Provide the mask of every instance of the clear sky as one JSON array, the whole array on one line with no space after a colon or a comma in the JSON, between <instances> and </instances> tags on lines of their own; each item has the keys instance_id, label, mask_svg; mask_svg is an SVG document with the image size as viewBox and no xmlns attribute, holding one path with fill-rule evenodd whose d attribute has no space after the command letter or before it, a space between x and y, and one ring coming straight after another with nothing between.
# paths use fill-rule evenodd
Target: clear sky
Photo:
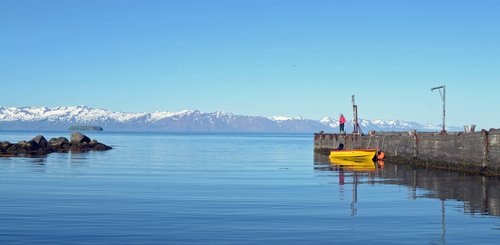
<instances>
[{"instance_id":1,"label":"clear sky","mask_svg":"<svg viewBox=\"0 0 500 245\"><path fill-rule=\"evenodd\" d=\"M459 1L411 0L321 1L265 0L135 1L77 0L45 1L0 0L0 106L59 106L82 105L124 112L151 111L177 111L185 109L197 109L208 112L225 111L238 114L267 116L282 115L319 119L325 116L337 117L341 112L351 118L351 95L356 94L360 116L369 119L398 119L437 124L441 122L441 100L438 92L429 91L434 86L447 85L447 124L458 126L475 123L480 128L500 127L500 12L500 0Z\"/></svg>"}]
</instances>

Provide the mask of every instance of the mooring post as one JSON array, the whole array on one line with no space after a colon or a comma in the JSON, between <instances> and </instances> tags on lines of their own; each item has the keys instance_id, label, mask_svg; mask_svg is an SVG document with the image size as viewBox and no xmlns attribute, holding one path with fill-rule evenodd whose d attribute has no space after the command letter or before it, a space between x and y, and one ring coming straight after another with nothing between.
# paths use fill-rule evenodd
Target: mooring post
<instances>
[{"instance_id":1,"label":"mooring post","mask_svg":"<svg viewBox=\"0 0 500 245\"><path fill-rule=\"evenodd\" d=\"M483 129L481 132L481 134L483 137L483 156L482 167L483 169L487 167L489 163L489 135L488 131L487 131Z\"/></svg>"}]
</instances>

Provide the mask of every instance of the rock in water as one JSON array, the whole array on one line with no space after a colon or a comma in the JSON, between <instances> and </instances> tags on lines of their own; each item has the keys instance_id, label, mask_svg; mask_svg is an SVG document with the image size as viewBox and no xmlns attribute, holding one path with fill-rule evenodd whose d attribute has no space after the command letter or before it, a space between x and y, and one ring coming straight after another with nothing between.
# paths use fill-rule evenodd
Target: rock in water
<instances>
[{"instance_id":1,"label":"rock in water","mask_svg":"<svg viewBox=\"0 0 500 245\"><path fill-rule=\"evenodd\" d=\"M95 150L98 151L104 151L112 149L112 147L106 145L101 143L97 143L96 147L95 145Z\"/></svg>"},{"instance_id":2,"label":"rock in water","mask_svg":"<svg viewBox=\"0 0 500 245\"><path fill-rule=\"evenodd\" d=\"M41 135L37 135L37 136L33 138L30 142L33 142L40 146L42 148L47 148L48 144L47 140Z\"/></svg>"},{"instance_id":3,"label":"rock in water","mask_svg":"<svg viewBox=\"0 0 500 245\"><path fill-rule=\"evenodd\" d=\"M8 151L7 150L13 145L9 142L5 141L1 142L0 143L0 153L4 153Z\"/></svg>"},{"instance_id":4,"label":"rock in water","mask_svg":"<svg viewBox=\"0 0 500 245\"><path fill-rule=\"evenodd\" d=\"M90 138L85 135L78 132L75 132L71 134L71 143L74 144L86 143L90 143Z\"/></svg>"},{"instance_id":5,"label":"rock in water","mask_svg":"<svg viewBox=\"0 0 500 245\"><path fill-rule=\"evenodd\" d=\"M64 137L61 137L57 138L53 138L49 140L49 147L54 150L58 151L62 150L69 149L70 145L70 143L68 139Z\"/></svg>"}]
</instances>

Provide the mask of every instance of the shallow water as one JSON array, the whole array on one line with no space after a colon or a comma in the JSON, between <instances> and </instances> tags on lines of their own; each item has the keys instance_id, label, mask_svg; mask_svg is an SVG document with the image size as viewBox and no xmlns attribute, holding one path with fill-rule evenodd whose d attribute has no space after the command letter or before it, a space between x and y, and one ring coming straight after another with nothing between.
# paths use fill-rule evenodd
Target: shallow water
<instances>
[{"instance_id":1,"label":"shallow water","mask_svg":"<svg viewBox=\"0 0 500 245\"><path fill-rule=\"evenodd\" d=\"M77 154L63 154L55 153L43 158L0 158L0 244L35 243L132 244L388 244L495 244L500 237L500 202L499 179L399 165L388 165L370 172L353 172L330 165L323 156L313 154L313 136L293 134L170 134L88 133L90 137L115 147L112 151ZM37 132L0 132L0 140L16 141L31 139ZM64 133L43 133L48 138L70 134Z\"/></svg>"}]
</instances>

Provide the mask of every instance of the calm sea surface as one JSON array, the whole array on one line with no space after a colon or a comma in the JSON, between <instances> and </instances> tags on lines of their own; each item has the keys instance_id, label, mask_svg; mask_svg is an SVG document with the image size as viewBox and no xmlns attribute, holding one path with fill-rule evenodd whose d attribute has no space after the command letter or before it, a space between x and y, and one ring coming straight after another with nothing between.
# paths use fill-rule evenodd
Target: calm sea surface
<instances>
[{"instance_id":1,"label":"calm sea surface","mask_svg":"<svg viewBox=\"0 0 500 245\"><path fill-rule=\"evenodd\" d=\"M371 171L354 172L328 164L325 157L313 154L313 136L290 134L156 134L88 133L90 137L115 147L112 151L77 154L63 154L55 153L43 158L0 158L0 244L278 244L497 244L500 240L500 180L451 172L390 165ZM14 142L30 139L38 133L26 133L0 132L0 140ZM46 138L70 135L65 133L44 133Z\"/></svg>"}]
</instances>

